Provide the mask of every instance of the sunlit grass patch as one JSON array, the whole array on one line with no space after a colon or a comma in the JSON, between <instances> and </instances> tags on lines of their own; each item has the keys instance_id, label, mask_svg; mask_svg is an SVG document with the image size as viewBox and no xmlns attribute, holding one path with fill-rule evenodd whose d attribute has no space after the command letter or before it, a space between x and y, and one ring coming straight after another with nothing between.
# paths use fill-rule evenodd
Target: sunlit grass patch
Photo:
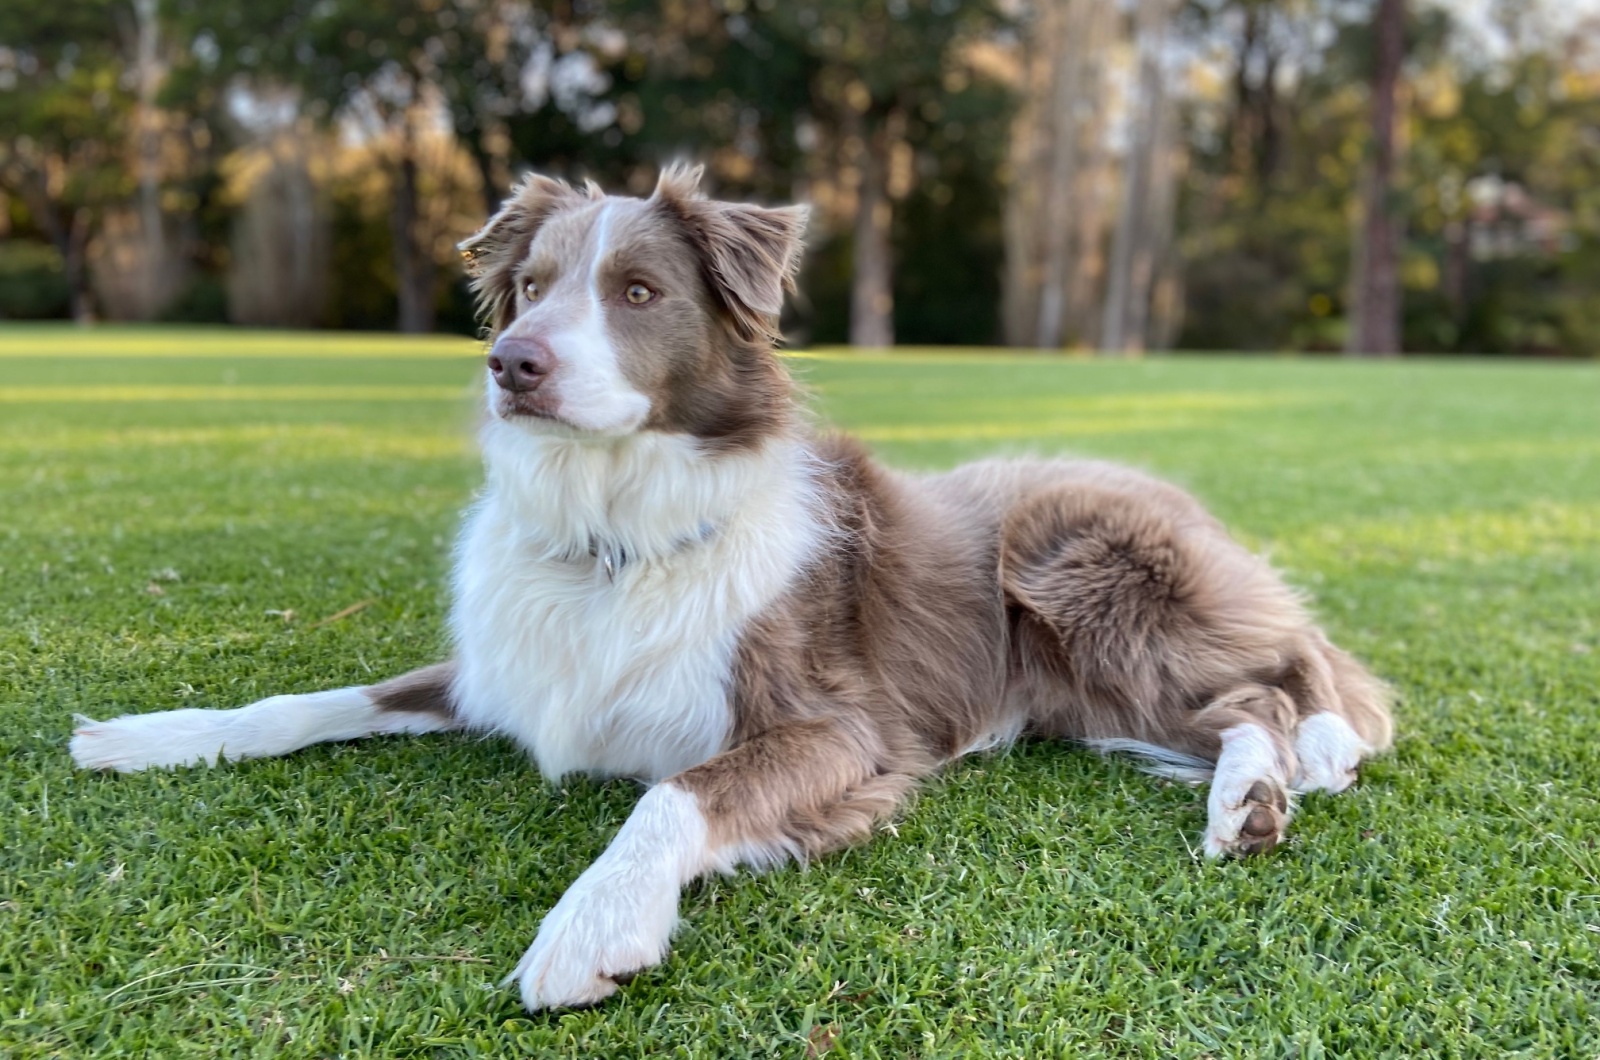
<instances>
[{"instance_id":1,"label":"sunlit grass patch","mask_svg":"<svg viewBox=\"0 0 1600 1060\"><path fill-rule=\"evenodd\" d=\"M201 1057L804 1056L812 1028L831 1028L834 1057L1594 1057L1600 1049L1600 509L1600 370L1588 365L1169 358L1123 363L1009 353L794 356L822 416L858 428L891 463L930 468L1000 452L1079 453L1131 462L1184 482L1307 590L1331 630L1398 688L1401 742L1346 795L1303 799L1287 846L1259 863L1212 865L1192 856L1204 795L1069 748L1033 742L953 766L876 842L801 869L710 880L689 889L673 957L600 1009L528 1018L497 984L555 899L620 824L637 795L630 783L543 782L507 743L441 736L329 746L221 770L106 777L75 774L63 750L72 714L239 704L264 695L370 681L442 656L450 540L481 474L471 444L481 346L469 340L189 330L0 328L0 388L40 398L0 402L0 814L0 1055ZM150 398L83 401L81 356L104 357L90 386Z\"/></svg>"},{"instance_id":2,"label":"sunlit grass patch","mask_svg":"<svg viewBox=\"0 0 1600 1060\"><path fill-rule=\"evenodd\" d=\"M119 404L133 402L179 403L186 402L304 402L447 401L459 400L464 392L460 386L347 385L263 386L239 385L210 386L54 386L0 387L0 404Z\"/></svg>"},{"instance_id":3,"label":"sunlit grass patch","mask_svg":"<svg viewBox=\"0 0 1600 1060\"><path fill-rule=\"evenodd\" d=\"M1030 397L990 398L964 401L952 396L923 412L930 422L886 425L869 422L848 424L859 437L872 442L987 441L1060 438L1087 435L1186 430L1205 426L1223 416L1256 409L1288 407L1313 400L1309 395L1286 393L1250 393L1182 392L1135 395L1106 395L1090 397ZM946 422L945 416L960 417Z\"/></svg>"},{"instance_id":4,"label":"sunlit grass patch","mask_svg":"<svg viewBox=\"0 0 1600 1060\"><path fill-rule=\"evenodd\" d=\"M1564 504L1552 501L1537 501L1517 510L1467 510L1398 518L1323 524L1283 541L1284 553L1296 555L1314 554L1322 560L1338 559L1373 564L1411 564L1440 561L1461 564L1489 564L1512 558L1539 556L1563 557L1578 554L1600 555L1600 504Z\"/></svg>"},{"instance_id":5,"label":"sunlit grass patch","mask_svg":"<svg viewBox=\"0 0 1600 1060\"><path fill-rule=\"evenodd\" d=\"M109 449L123 452L139 449L212 449L231 446L248 448L278 458L326 453L330 448L342 453L422 458L461 454L471 451L471 440L465 431L452 430L449 422L432 430L402 430L329 424L300 426L266 423L247 424L233 427L136 427L113 429L76 428L29 435L0 435L0 452L26 453L36 456L86 453Z\"/></svg>"},{"instance_id":6,"label":"sunlit grass patch","mask_svg":"<svg viewBox=\"0 0 1600 1060\"><path fill-rule=\"evenodd\" d=\"M145 327L64 328L56 326L8 325L0 328L0 358L61 359L90 356L102 359L187 358L219 358L396 359L465 359L481 354L482 344L473 339L457 336L368 333L251 331L231 328L178 329Z\"/></svg>"}]
</instances>

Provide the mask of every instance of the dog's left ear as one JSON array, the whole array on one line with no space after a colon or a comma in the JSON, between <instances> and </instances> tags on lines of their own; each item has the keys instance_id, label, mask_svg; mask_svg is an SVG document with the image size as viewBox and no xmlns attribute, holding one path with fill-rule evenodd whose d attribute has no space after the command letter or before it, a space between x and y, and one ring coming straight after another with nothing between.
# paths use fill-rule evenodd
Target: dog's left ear
<instances>
[{"instance_id":1,"label":"dog's left ear","mask_svg":"<svg viewBox=\"0 0 1600 1060\"><path fill-rule=\"evenodd\" d=\"M751 340L776 341L785 292L793 292L803 252L803 236L810 209L803 205L775 208L707 200L698 188L704 168L677 163L662 171L653 198L678 217L704 259L713 286L742 336Z\"/></svg>"}]
</instances>

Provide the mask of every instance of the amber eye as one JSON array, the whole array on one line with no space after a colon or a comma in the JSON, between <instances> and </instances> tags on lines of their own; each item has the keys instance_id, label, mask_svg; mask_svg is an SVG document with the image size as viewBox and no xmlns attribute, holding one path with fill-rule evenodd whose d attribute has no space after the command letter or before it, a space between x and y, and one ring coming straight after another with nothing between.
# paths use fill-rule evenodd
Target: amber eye
<instances>
[{"instance_id":1,"label":"amber eye","mask_svg":"<svg viewBox=\"0 0 1600 1060\"><path fill-rule=\"evenodd\" d=\"M653 300L656 296L656 292L642 284L636 283L629 285L625 292L625 297L630 304L643 305Z\"/></svg>"},{"instance_id":2,"label":"amber eye","mask_svg":"<svg viewBox=\"0 0 1600 1060\"><path fill-rule=\"evenodd\" d=\"M537 300L539 293L539 288L537 283L533 281L529 281L525 284L524 291L526 297L530 302Z\"/></svg>"}]
</instances>

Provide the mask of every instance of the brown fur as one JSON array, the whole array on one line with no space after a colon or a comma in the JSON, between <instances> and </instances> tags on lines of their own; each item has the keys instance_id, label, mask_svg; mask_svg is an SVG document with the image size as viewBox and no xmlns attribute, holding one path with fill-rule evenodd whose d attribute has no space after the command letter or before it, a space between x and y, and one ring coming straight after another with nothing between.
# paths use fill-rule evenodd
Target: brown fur
<instances>
[{"instance_id":1,"label":"brown fur","mask_svg":"<svg viewBox=\"0 0 1600 1060\"><path fill-rule=\"evenodd\" d=\"M465 535L456 626L465 656L373 686L271 698L231 712L184 711L82 723L71 744L79 765L124 770L281 753L322 739L479 726L517 737L549 770L633 771L658 782L613 845L555 906L513 974L530 1009L595 1002L664 954L681 883L712 868L814 856L869 834L925 776L959 755L1030 733L1134 751L1196 779L1214 762L1203 845L1208 855L1262 853L1282 841L1294 790L1343 790L1361 759L1391 741L1386 688L1322 635L1296 593L1183 491L1139 473L1094 461L989 461L926 477L881 468L858 443L811 434L772 346L783 292L792 284L804 213L704 200L696 171L676 168L648 200L614 199L535 176L466 248L495 346L489 357L491 414L555 439L532 444L503 423L487 423L491 494ZM612 532L655 543L644 553L596 537ZM475 683L481 666L502 667L511 680ZM525 682L543 681L553 694L522 696ZM576 517L563 531L541 524L559 514Z\"/></svg>"},{"instance_id":2,"label":"brown fur","mask_svg":"<svg viewBox=\"0 0 1600 1060\"><path fill-rule=\"evenodd\" d=\"M546 220L562 209L598 196L595 188L586 195L562 181L533 174L514 190L501 210L474 236L462 242L459 249L478 298L478 313L493 333L502 330L515 318L520 285L518 277L534 235Z\"/></svg>"},{"instance_id":3,"label":"brown fur","mask_svg":"<svg viewBox=\"0 0 1600 1060\"><path fill-rule=\"evenodd\" d=\"M750 449L788 427L794 406L792 382L771 353L785 290L793 290L806 214L805 207L770 208L709 201L698 190L701 169L678 166L666 170L652 199L632 205L612 226L601 286L613 294L636 282L675 296L645 310L611 300L608 318L629 382L652 399L652 412L643 429L694 435L713 453ZM491 338L514 322L525 285L531 280L557 297L563 271L575 271L603 198L549 178L532 176L515 191L505 207L462 248Z\"/></svg>"},{"instance_id":4,"label":"brown fur","mask_svg":"<svg viewBox=\"0 0 1600 1060\"><path fill-rule=\"evenodd\" d=\"M662 205L695 245L708 287L715 292L741 338L759 346L769 346L780 338L776 326L786 292L793 292L801 258L801 239L809 211L801 205L773 209L744 204L708 201L699 190L703 168L674 165L663 171L653 201Z\"/></svg>"},{"instance_id":5,"label":"brown fur","mask_svg":"<svg viewBox=\"0 0 1600 1060\"><path fill-rule=\"evenodd\" d=\"M1184 492L1136 472L1092 462L988 462L923 479L882 470L857 444L841 439L809 439L820 462L833 543L743 637L730 684L733 731L723 753L671 779L697 796L717 847L813 856L859 837L894 809L917 780L973 745L1026 733L1079 740L1126 737L1215 762L1224 732L1247 721L1262 726L1276 751L1278 773L1251 786L1236 853L1266 850L1280 839L1289 808L1283 783L1295 773L1294 731L1308 715L1334 711L1376 750L1388 746L1391 730L1385 688L1317 629L1298 596ZM805 213L707 201L698 193L699 170L675 168L664 173L655 195L626 214L606 283L622 284L637 276L688 296L669 313L613 317L626 373L653 401L649 428L700 437L708 459L782 435L803 436L787 374L771 350L784 289L792 289ZM469 247L486 316L496 331L514 318L517 292L530 276L545 282L591 224L592 198L558 182L533 177Z\"/></svg>"},{"instance_id":6,"label":"brown fur","mask_svg":"<svg viewBox=\"0 0 1600 1060\"><path fill-rule=\"evenodd\" d=\"M1128 737L1216 761L1221 731L1253 721L1272 735L1285 777L1294 775L1293 734L1300 717L1334 709L1377 749L1388 746L1390 727L1383 687L1321 635L1292 591L1183 492L1135 472L1095 463L987 463L923 481L886 473L854 445L833 440L825 448L842 540L744 639L735 678L733 750L674 780L700 796L726 843L771 844L815 855L862 836L923 776L990 732L1023 732L1073 739ZM1253 791L1241 854L1271 848L1287 819L1287 793L1274 784Z\"/></svg>"},{"instance_id":7,"label":"brown fur","mask_svg":"<svg viewBox=\"0 0 1600 1060\"><path fill-rule=\"evenodd\" d=\"M429 713L455 721L455 713L451 700L451 688L455 678L456 666L454 662L446 662L415 670L367 688L367 695L380 710L407 713Z\"/></svg>"}]
</instances>

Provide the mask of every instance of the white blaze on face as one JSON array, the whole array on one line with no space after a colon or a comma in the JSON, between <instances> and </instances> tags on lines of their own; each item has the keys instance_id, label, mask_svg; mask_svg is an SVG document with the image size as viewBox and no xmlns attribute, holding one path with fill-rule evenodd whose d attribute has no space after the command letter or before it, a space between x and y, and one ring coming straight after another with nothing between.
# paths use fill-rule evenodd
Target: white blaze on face
<instances>
[{"instance_id":1,"label":"white blaze on face","mask_svg":"<svg viewBox=\"0 0 1600 1060\"><path fill-rule=\"evenodd\" d=\"M583 313L566 326L545 336L557 360L557 368L546 386L554 386L558 417L575 427L599 433L622 434L636 430L649 414L651 405L649 398L632 387L620 368L619 358L606 325L605 295L600 284L615 203L601 204L594 226Z\"/></svg>"}]
</instances>

